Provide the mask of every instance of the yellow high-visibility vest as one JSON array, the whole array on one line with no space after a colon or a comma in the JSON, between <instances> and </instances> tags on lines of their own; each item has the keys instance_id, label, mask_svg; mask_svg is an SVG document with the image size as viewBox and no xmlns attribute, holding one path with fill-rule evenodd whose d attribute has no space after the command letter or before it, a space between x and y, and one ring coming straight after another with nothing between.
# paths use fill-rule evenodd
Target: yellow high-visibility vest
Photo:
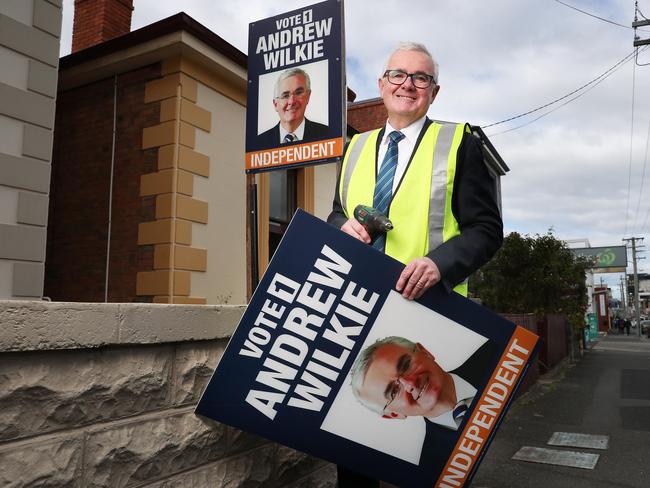
<instances>
[{"instance_id":1,"label":"yellow high-visibility vest","mask_svg":"<svg viewBox=\"0 0 650 488\"><path fill-rule=\"evenodd\" d=\"M428 126L390 203L388 213L395 228L387 233L385 253L406 264L416 258L424 256L444 242L460 234L460 229L452 211L452 195L456 170L457 154L464 132L469 132L469 126L462 123L458 124L433 122ZM372 206L376 176L376 144L380 129L355 135L350 142L343 163L339 189L339 197L346 216L351 217L356 206L360 204ZM467 280L453 288L462 295L467 297Z\"/></svg>"}]
</instances>

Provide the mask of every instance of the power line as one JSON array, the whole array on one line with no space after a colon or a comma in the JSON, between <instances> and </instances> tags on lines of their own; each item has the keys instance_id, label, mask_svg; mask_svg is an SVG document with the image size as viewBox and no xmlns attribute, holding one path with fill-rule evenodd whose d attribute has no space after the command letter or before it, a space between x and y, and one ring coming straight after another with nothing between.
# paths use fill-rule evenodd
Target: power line
<instances>
[{"instance_id":1,"label":"power line","mask_svg":"<svg viewBox=\"0 0 650 488\"><path fill-rule=\"evenodd\" d=\"M648 158L648 153L650 142L650 123L649 121L648 128L648 132L646 142L646 146L644 162L644 172L645 174L645 169ZM649 216L650 216L650 206L649 206L645 216L644 221L640 229L641 233L645 233L646 224L647 224Z\"/></svg>"},{"instance_id":2,"label":"power line","mask_svg":"<svg viewBox=\"0 0 650 488\"><path fill-rule=\"evenodd\" d=\"M627 234L629 215L629 205L631 189L632 162L633 156L633 144L634 122L635 94L635 85L636 63L633 64L632 89L632 100L631 121L630 144L629 170L628 173L628 188L626 201L625 222L625 228L624 235L628 235Z\"/></svg>"},{"instance_id":3,"label":"power line","mask_svg":"<svg viewBox=\"0 0 650 488\"><path fill-rule=\"evenodd\" d=\"M632 29L632 27L621 24L599 16L595 15L566 3L559 0L553 0L567 7L589 16L595 18L613 25L629 29Z\"/></svg>"},{"instance_id":4,"label":"power line","mask_svg":"<svg viewBox=\"0 0 650 488\"><path fill-rule=\"evenodd\" d=\"M650 141L650 122L648 128L648 135L646 143L645 157L644 160L641 180L641 184L639 194L639 198L638 198L634 221L633 230L635 229L639 212L641 201L643 194L644 183L646 172L647 161L648 153L648 144Z\"/></svg>"},{"instance_id":5,"label":"power line","mask_svg":"<svg viewBox=\"0 0 650 488\"><path fill-rule=\"evenodd\" d=\"M638 62L638 51L635 57L635 64L640 67L642 67L650 65L650 62L641 64L641 63ZM647 45L645 49L643 49L643 50L647 49Z\"/></svg>"},{"instance_id":6,"label":"power line","mask_svg":"<svg viewBox=\"0 0 650 488\"><path fill-rule=\"evenodd\" d=\"M614 70L606 76L601 79L597 82L574 97L557 106L537 117L520 125L514 127L503 131L489 134L485 134L489 137L492 137L510 132L524 127L533 123L570 103L584 95L596 87L606 79L614 73ZM629 62L631 58L628 58L627 61Z\"/></svg>"},{"instance_id":7,"label":"power line","mask_svg":"<svg viewBox=\"0 0 650 488\"><path fill-rule=\"evenodd\" d=\"M632 163L633 143L634 121L634 105L635 87L634 83L635 79L634 75L636 66L645 66L648 64L639 64L638 59L638 51L633 68L632 106L631 123L630 148L630 160L628 180L628 203L630 198ZM650 141L650 123L648 129L648 135L646 143L646 148L641 179L639 194L636 209L634 214L633 229L636 227L643 191L646 171L648 151L648 144ZM638 7L638 1L635 1L635 12L633 25L635 28L635 40L634 45L638 46L638 38L636 35L636 28L639 23L638 18L639 13L646 21L640 23L647 25L650 21L648 21ZM645 228L645 224L648 215L647 214L641 229ZM627 230L627 210L626 208L626 232ZM647 48L647 42L645 42L646 46Z\"/></svg>"},{"instance_id":8,"label":"power line","mask_svg":"<svg viewBox=\"0 0 650 488\"><path fill-rule=\"evenodd\" d=\"M585 84L565 95L543 105L518 115L514 116L489 124L481 126L483 129L502 124L531 114L541 110L567 98L595 83L601 79L607 77L609 73L613 71L633 57L636 53L636 50L627 55L614 65L603 73Z\"/></svg>"}]
</instances>

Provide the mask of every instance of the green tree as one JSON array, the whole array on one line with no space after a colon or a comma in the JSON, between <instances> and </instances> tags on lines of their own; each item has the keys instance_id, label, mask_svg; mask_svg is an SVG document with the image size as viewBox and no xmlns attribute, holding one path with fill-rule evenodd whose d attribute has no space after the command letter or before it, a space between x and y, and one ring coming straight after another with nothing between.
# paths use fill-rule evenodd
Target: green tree
<instances>
[{"instance_id":1,"label":"green tree","mask_svg":"<svg viewBox=\"0 0 650 488\"><path fill-rule=\"evenodd\" d=\"M563 241L558 240L550 230L546 235L532 237L514 232L505 237L502 247L496 254L492 260L470 278L470 296L478 297L484 305L496 311L504 313L560 313L565 315L576 331L584 326L584 315L587 305L587 292L585 280L585 273L589 266L585 260L577 257L571 252Z\"/></svg>"}]
</instances>

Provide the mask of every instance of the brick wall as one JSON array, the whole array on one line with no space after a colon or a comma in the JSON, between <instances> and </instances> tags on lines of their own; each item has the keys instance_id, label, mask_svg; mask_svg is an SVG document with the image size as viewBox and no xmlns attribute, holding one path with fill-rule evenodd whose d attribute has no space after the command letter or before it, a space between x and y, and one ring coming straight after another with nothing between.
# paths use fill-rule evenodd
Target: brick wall
<instances>
[{"instance_id":1,"label":"brick wall","mask_svg":"<svg viewBox=\"0 0 650 488\"><path fill-rule=\"evenodd\" d=\"M72 48L73 53L130 32L131 20L133 8L133 0L75 0Z\"/></svg>"},{"instance_id":2,"label":"brick wall","mask_svg":"<svg viewBox=\"0 0 650 488\"><path fill-rule=\"evenodd\" d=\"M377 98L348 104L347 121L348 125L360 132L376 129L384 126L388 117L387 111L381 98Z\"/></svg>"},{"instance_id":3,"label":"brick wall","mask_svg":"<svg viewBox=\"0 0 650 488\"><path fill-rule=\"evenodd\" d=\"M137 297L136 292L136 276L138 271L153 270L153 246L138 246L138 223L155 220L155 197L140 197L140 176L157 170L158 151L154 149L142 150L142 129L159 120L159 104L144 104L144 87L146 82L159 76L160 70L159 65L153 65L118 77L117 138L116 142L115 169L113 204L113 220L111 242L111 253L108 301L114 302L149 301L149 297Z\"/></svg>"},{"instance_id":4,"label":"brick wall","mask_svg":"<svg viewBox=\"0 0 650 488\"><path fill-rule=\"evenodd\" d=\"M243 311L243 306L179 306L140 304L50 304L39 302L0 302L0 322L8 326L0 330L0 370L2 374L0 399L0 486L30 486L179 488L250 487L335 488L335 469L328 463L218 423L197 417L192 411ZM183 322L182 328L172 326Z\"/></svg>"},{"instance_id":5,"label":"brick wall","mask_svg":"<svg viewBox=\"0 0 650 488\"><path fill-rule=\"evenodd\" d=\"M45 294L54 300L95 302L104 300L106 259L108 233L109 201L113 130L114 78L104 80L67 91L59 94L56 116L45 278ZM142 129L159 122L159 104L144 104L144 87L146 82L160 76L160 65L153 65L117 76L117 108L112 208L110 263L108 300L116 302L149 301L150 297L136 297L136 272L152 270L153 264L153 246L137 246L138 223L155 219L155 197L140 198L140 175L155 171L157 167L157 150L142 150Z\"/></svg>"}]
</instances>

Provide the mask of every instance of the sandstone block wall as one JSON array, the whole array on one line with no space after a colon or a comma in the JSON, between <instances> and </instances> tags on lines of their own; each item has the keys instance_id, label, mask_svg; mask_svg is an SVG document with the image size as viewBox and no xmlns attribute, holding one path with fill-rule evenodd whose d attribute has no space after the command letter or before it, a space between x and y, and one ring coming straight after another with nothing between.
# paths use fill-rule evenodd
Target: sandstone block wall
<instances>
[{"instance_id":1,"label":"sandstone block wall","mask_svg":"<svg viewBox=\"0 0 650 488\"><path fill-rule=\"evenodd\" d=\"M0 477L0 487L153 487L157 488L244 487L335 487L335 468L330 464L238 430L194 415L194 407L243 311L239 306L199 306L132 304L78 304L0 301Z\"/></svg>"}]
</instances>

